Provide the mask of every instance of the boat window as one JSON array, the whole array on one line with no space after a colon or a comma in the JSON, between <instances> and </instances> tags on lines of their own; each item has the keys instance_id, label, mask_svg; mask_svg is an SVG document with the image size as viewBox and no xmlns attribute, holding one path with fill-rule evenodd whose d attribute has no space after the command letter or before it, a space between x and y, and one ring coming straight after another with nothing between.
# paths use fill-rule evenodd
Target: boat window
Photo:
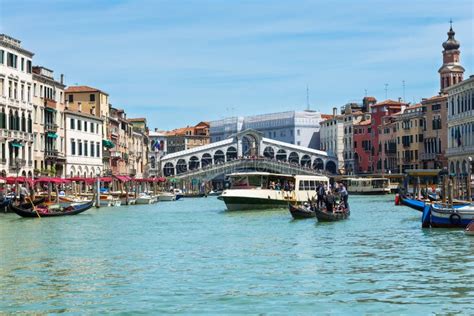
<instances>
[{"instance_id":1,"label":"boat window","mask_svg":"<svg viewBox=\"0 0 474 316\"><path fill-rule=\"evenodd\" d=\"M316 188L315 182L314 180L310 180L310 186L309 190L314 191Z\"/></svg>"},{"instance_id":2,"label":"boat window","mask_svg":"<svg viewBox=\"0 0 474 316\"><path fill-rule=\"evenodd\" d=\"M248 178L245 176L238 176L240 177L235 177L231 179L231 187L235 189L248 187Z\"/></svg>"},{"instance_id":3,"label":"boat window","mask_svg":"<svg viewBox=\"0 0 474 316\"><path fill-rule=\"evenodd\" d=\"M304 184L302 180L300 180L299 183L299 190L304 190Z\"/></svg>"},{"instance_id":4,"label":"boat window","mask_svg":"<svg viewBox=\"0 0 474 316\"><path fill-rule=\"evenodd\" d=\"M305 180L304 183L304 190L309 190L310 187L309 180Z\"/></svg>"}]
</instances>

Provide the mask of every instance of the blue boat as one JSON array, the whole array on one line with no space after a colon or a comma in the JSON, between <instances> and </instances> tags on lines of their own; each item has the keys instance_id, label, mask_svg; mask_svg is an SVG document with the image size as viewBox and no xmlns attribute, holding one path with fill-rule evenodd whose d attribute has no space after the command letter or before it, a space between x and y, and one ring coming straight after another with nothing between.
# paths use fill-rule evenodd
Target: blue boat
<instances>
[{"instance_id":1,"label":"blue boat","mask_svg":"<svg viewBox=\"0 0 474 316\"><path fill-rule=\"evenodd\" d=\"M413 199L408 198L402 195L400 195L400 199L402 204L409 207L419 211L422 212L423 212L425 206L425 202Z\"/></svg>"},{"instance_id":2,"label":"blue boat","mask_svg":"<svg viewBox=\"0 0 474 316\"><path fill-rule=\"evenodd\" d=\"M449 207L439 204L433 204L431 205L426 205L423 210L422 223L422 227L447 228L465 228L470 222L474 220L474 204L462 205L458 205L453 207Z\"/></svg>"}]
</instances>

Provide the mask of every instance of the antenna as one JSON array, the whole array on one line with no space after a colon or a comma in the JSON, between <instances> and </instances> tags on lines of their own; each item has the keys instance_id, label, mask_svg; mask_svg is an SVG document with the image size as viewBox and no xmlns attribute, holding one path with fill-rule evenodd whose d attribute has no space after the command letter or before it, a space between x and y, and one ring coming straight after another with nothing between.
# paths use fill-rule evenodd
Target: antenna
<instances>
[{"instance_id":1,"label":"antenna","mask_svg":"<svg viewBox=\"0 0 474 316\"><path fill-rule=\"evenodd\" d=\"M402 81L403 91L403 100L405 103L405 80Z\"/></svg>"},{"instance_id":2,"label":"antenna","mask_svg":"<svg viewBox=\"0 0 474 316\"><path fill-rule=\"evenodd\" d=\"M388 83L386 83L384 84L385 88L385 99L387 99L388 85Z\"/></svg>"},{"instance_id":3,"label":"antenna","mask_svg":"<svg viewBox=\"0 0 474 316\"><path fill-rule=\"evenodd\" d=\"M307 84L306 91L306 102L308 112L310 110L309 97L309 88Z\"/></svg>"},{"instance_id":4,"label":"antenna","mask_svg":"<svg viewBox=\"0 0 474 316\"><path fill-rule=\"evenodd\" d=\"M367 89L364 89L365 93L365 97L367 97Z\"/></svg>"}]
</instances>

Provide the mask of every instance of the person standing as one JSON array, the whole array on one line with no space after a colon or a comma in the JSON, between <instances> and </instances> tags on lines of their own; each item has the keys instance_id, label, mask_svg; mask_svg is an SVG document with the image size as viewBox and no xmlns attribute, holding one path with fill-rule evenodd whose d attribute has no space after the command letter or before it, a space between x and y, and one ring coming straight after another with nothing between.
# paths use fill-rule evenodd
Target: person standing
<instances>
[{"instance_id":1,"label":"person standing","mask_svg":"<svg viewBox=\"0 0 474 316\"><path fill-rule=\"evenodd\" d=\"M340 183L339 188L340 195L342 200L344 204L344 208L347 209L348 207L348 192L344 184L342 183Z\"/></svg>"}]
</instances>

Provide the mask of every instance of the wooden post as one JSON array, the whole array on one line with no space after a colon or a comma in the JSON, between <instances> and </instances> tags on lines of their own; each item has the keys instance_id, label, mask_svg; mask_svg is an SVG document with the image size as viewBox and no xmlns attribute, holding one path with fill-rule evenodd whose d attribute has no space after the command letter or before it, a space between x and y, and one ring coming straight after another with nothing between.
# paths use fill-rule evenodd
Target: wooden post
<instances>
[{"instance_id":1,"label":"wooden post","mask_svg":"<svg viewBox=\"0 0 474 316\"><path fill-rule=\"evenodd\" d=\"M448 182L448 206L451 207L452 207L453 203L453 180L450 178Z\"/></svg>"},{"instance_id":2,"label":"wooden post","mask_svg":"<svg viewBox=\"0 0 474 316\"><path fill-rule=\"evenodd\" d=\"M97 177L96 180L95 189L95 193L96 203L95 203L96 208L99 208L100 206L100 177Z\"/></svg>"},{"instance_id":3,"label":"wooden post","mask_svg":"<svg viewBox=\"0 0 474 316\"><path fill-rule=\"evenodd\" d=\"M446 198L447 188L446 190L447 180L446 182L447 178L446 179L447 175L444 175L442 181L442 203L445 204L447 199Z\"/></svg>"}]
</instances>

